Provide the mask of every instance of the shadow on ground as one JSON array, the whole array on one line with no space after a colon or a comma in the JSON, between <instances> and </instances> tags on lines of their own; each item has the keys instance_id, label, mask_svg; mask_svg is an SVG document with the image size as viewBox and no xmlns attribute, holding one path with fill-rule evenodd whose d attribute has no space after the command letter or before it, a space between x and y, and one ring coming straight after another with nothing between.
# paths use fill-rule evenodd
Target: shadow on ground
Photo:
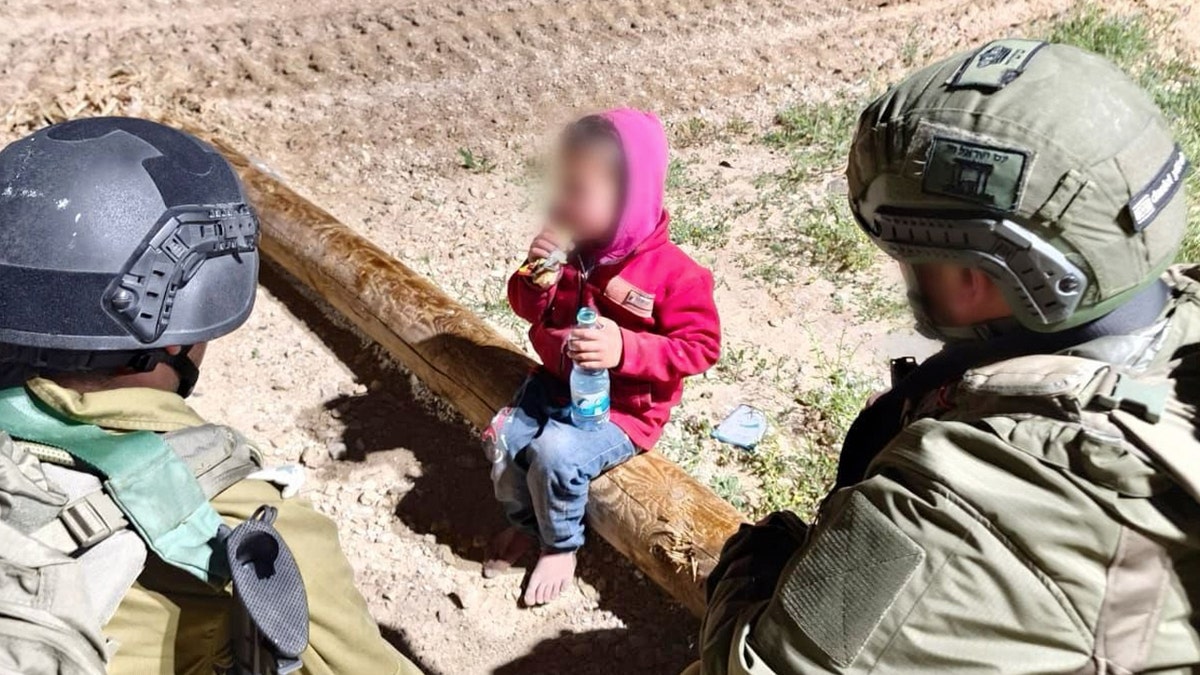
<instances>
[{"instance_id":1,"label":"shadow on ground","mask_svg":"<svg viewBox=\"0 0 1200 675\"><path fill-rule=\"evenodd\" d=\"M261 283L328 346L362 383L372 383L365 395L336 397L324 404L346 424L342 440L348 452L341 462L363 461L368 454L403 447L420 463L420 472L396 508L396 516L417 534L431 534L467 565L482 563L487 539L506 525L494 499L486 463L475 431L447 416L439 416L416 397L409 376L394 368L353 329L329 317L337 315L322 300L308 296L287 273L269 264L263 268ZM591 540L580 553L579 576L598 591L597 604L620 620L626 628L575 633L563 631L559 637L541 643L532 652L495 670L498 674L585 673L671 673L680 671L696 653L691 639L698 629L694 618L641 576L637 570L603 541ZM414 653L404 638L403 627L380 626L385 636L406 654Z\"/></svg>"}]
</instances>

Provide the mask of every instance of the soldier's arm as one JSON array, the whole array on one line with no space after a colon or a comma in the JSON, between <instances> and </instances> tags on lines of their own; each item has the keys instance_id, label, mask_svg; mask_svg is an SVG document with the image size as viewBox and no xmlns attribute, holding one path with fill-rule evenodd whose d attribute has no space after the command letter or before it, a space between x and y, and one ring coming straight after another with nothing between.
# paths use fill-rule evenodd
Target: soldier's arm
<instances>
[{"instance_id":1,"label":"soldier's arm","mask_svg":"<svg viewBox=\"0 0 1200 675\"><path fill-rule=\"evenodd\" d=\"M900 463L831 496L803 546L788 560L769 598L756 599L739 592L748 585L728 576L715 584L701 635L704 674L780 675L790 673L985 671L1002 662L1014 671L1071 672L1087 663L1092 649L1091 632L1052 580L1043 577L979 512L915 464L907 468ZM954 453L954 448L926 447L918 439L912 451ZM986 468L978 480L988 481Z\"/></svg>"}]
</instances>

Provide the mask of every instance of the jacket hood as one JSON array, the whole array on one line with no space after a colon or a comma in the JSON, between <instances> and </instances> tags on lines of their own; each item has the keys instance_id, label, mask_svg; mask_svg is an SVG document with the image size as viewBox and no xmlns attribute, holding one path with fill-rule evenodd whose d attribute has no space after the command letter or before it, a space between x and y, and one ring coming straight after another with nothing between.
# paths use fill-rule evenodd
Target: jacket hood
<instances>
[{"instance_id":1,"label":"jacket hood","mask_svg":"<svg viewBox=\"0 0 1200 675\"><path fill-rule=\"evenodd\" d=\"M625 167L624 203L614 238L599 254L598 263L617 262L629 256L657 230L668 219L663 203L668 161L668 143L663 125L654 114L634 109L622 108L608 111L600 115L615 127L624 153Z\"/></svg>"}]
</instances>

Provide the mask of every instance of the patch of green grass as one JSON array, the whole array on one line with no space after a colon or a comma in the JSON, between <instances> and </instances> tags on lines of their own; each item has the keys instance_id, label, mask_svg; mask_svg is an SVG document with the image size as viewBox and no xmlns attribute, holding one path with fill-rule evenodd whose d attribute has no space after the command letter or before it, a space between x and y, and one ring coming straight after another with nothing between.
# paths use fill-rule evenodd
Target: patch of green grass
<instances>
[{"instance_id":1,"label":"patch of green grass","mask_svg":"<svg viewBox=\"0 0 1200 675\"><path fill-rule=\"evenodd\" d=\"M834 479L842 440L847 429L861 410L870 394L878 388L878 383L859 372L851 362L853 351L839 342L830 349L817 347L815 357L817 375L814 384L804 388L795 395L796 411L783 417L793 421L786 433L771 433L747 460L748 469L760 482L761 499L753 505L752 515L756 516L783 509L796 511L806 518L812 514ZM798 446L789 442L789 438L799 439Z\"/></svg>"},{"instance_id":2,"label":"patch of green grass","mask_svg":"<svg viewBox=\"0 0 1200 675\"><path fill-rule=\"evenodd\" d=\"M459 166L473 173L481 174L485 174L493 172L496 166L493 160L489 157L481 153L478 153L468 148L458 148Z\"/></svg>"},{"instance_id":3,"label":"patch of green grass","mask_svg":"<svg viewBox=\"0 0 1200 675\"><path fill-rule=\"evenodd\" d=\"M692 170L692 164L678 158L672 158L669 162L667 175L665 181L665 187L669 198L688 198L696 200L706 199L711 195L706 185L695 176Z\"/></svg>"},{"instance_id":4,"label":"patch of green grass","mask_svg":"<svg viewBox=\"0 0 1200 675\"><path fill-rule=\"evenodd\" d=\"M1052 24L1047 33L1048 40L1074 45L1100 54L1112 60L1133 76L1150 93L1172 123L1178 140L1186 153L1193 161L1200 161L1200 65L1172 57L1163 56L1155 46L1164 24L1162 17L1144 13L1116 13L1097 3L1088 2L1076 6ZM1186 262L1200 261L1200 177L1200 173L1193 171L1188 179L1186 188L1192 196L1185 238L1177 259Z\"/></svg>"},{"instance_id":5,"label":"patch of green grass","mask_svg":"<svg viewBox=\"0 0 1200 675\"><path fill-rule=\"evenodd\" d=\"M699 249L718 248L727 240L732 221L726 213L719 209L693 208L675 208L670 224L671 238L677 244Z\"/></svg>"},{"instance_id":6,"label":"patch of green grass","mask_svg":"<svg viewBox=\"0 0 1200 675\"><path fill-rule=\"evenodd\" d=\"M691 117L671 125L670 130L672 146L677 149L686 149L716 143L729 141L736 137L747 135L753 128L753 124L747 119L735 116L722 123L718 123L699 117Z\"/></svg>"},{"instance_id":7,"label":"patch of green grass","mask_svg":"<svg viewBox=\"0 0 1200 675\"><path fill-rule=\"evenodd\" d=\"M1050 42L1070 44L1102 55L1125 68L1135 66L1150 53L1154 46L1150 25L1143 14L1119 15L1107 11L1098 4L1084 3L1074 7L1052 25L1047 38Z\"/></svg>"},{"instance_id":8,"label":"patch of green grass","mask_svg":"<svg viewBox=\"0 0 1200 675\"><path fill-rule=\"evenodd\" d=\"M719 249L727 240L734 219L748 210L749 206L740 204L724 207L713 203L712 181L705 181L699 178L692 169L694 165L675 158L669 163L666 181L667 197L671 213L671 239L678 244L698 249Z\"/></svg>"},{"instance_id":9,"label":"patch of green grass","mask_svg":"<svg viewBox=\"0 0 1200 675\"><path fill-rule=\"evenodd\" d=\"M855 308L858 318L863 321L876 321L895 322L910 315L910 310L906 295L906 291L902 285L890 284L877 278L871 280L856 297L858 301Z\"/></svg>"},{"instance_id":10,"label":"patch of green grass","mask_svg":"<svg viewBox=\"0 0 1200 675\"><path fill-rule=\"evenodd\" d=\"M878 258L878 252L867 237L863 235L852 215L844 197L830 195L814 205L790 207L778 226L765 225L759 236L761 247L755 257L760 261L748 270L748 276L774 284L794 281L797 262L802 262L823 276L835 281L846 282L846 276L868 271Z\"/></svg>"},{"instance_id":11,"label":"patch of green grass","mask_svg":"<svg viewBox=\"0 0 1200 675\"><path fill-rule=\"evenodd\" d=\"M780 177L790 183L803 182L817 174L830 172L843 165L861 106L855 97L840 97L832 102L809 102L788 107L777 114L774 128L765 135L763 140L768 146L791 152L790 168Z\"/></svg>"},{"instance_id":12,"label":"patch of green grass","mask_svg":"<svg viewBox=\"0 0 1200 675\"><path fill-rule=\"evenodd\" d=\"M725 136L744 136L750 134L754 128L754 124L748 119L739 116L735 116L726 121L724 128Z\"/></svg>"},{"instance_id":13,"label":"patch of green grass","mask_svg":"<svg viewBox=\"0 0 1200 675\"><path fill-rule=\"evenodd\" d=\"M710 488L720 497L734 506L737 510L745 510L748 505L745 498L744 488L741 483L740 477L735 474L717 474L710 479L709 484Z\"/></svg>"},{"instance_id":14,"label":"patch of green grass","mask_svg":"<svg viewBox=\"0 0 1200 675\"><path fill-rule=\"evenodd\" d=\"M683 149L693 147L714 141L719 133L719 128L711 122L703 118L697 117L691 117L671 126L672 145L676 148Z\"/></svg>"}]
</instances>

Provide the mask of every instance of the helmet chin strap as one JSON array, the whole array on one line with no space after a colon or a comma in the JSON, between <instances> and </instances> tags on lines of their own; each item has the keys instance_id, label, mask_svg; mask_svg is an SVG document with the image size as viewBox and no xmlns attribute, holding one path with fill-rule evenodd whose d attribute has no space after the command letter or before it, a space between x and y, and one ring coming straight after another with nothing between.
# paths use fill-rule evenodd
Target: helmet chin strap
<instances>
[{"instance_id":1,"label":"helmet chin strap","mask_svg":"<svg viewBox=\"0 0 1200 675\"><path fill-rule=\"evenodd\" d=\"M167 355L163 362L176 371L179 382L176 392L179 396L186 398L192 394L200 375L198 366L189 356L192 345L182 346L178 353L173 355Z\"/></svg>"}]
</instances>

